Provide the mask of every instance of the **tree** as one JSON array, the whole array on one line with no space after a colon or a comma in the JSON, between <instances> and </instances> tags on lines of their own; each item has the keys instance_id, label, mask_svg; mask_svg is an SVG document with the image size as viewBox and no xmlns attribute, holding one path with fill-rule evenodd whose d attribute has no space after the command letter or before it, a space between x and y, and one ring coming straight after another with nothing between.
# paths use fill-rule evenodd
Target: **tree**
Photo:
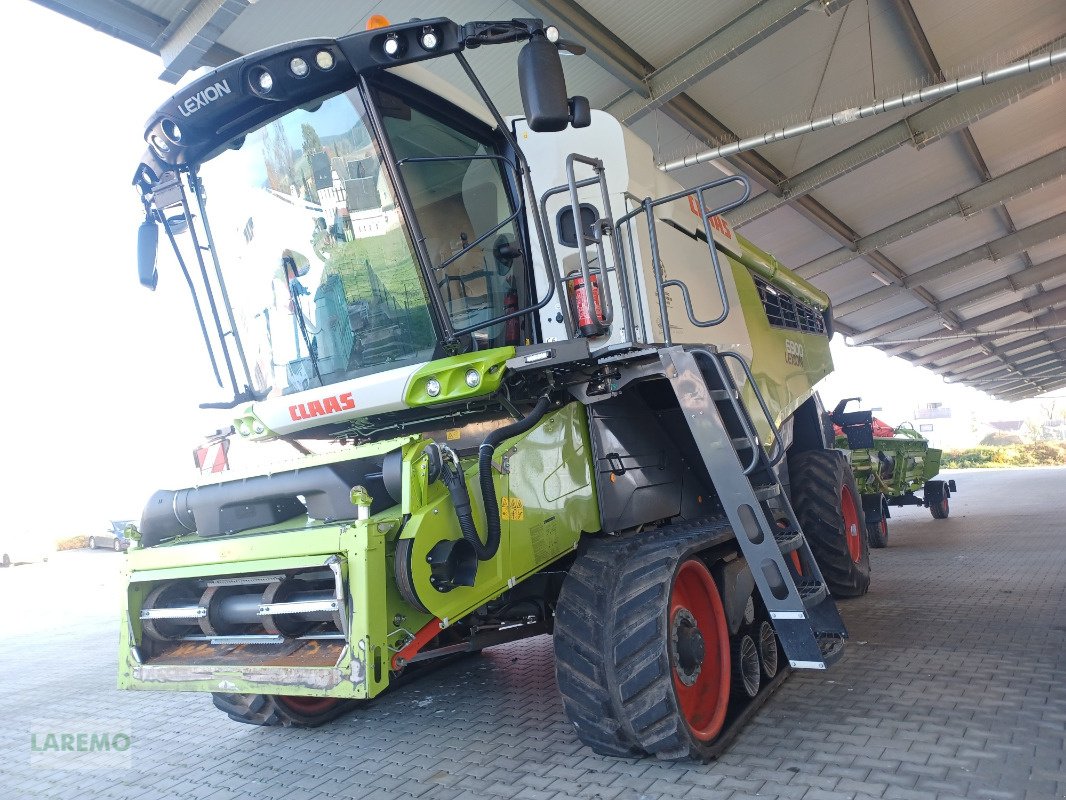
<instances>
[{"instance_id":1,"label":"tree","mask_svg":"<svg viewBox=\"0 0 1066 800\"><path fill-rule=\"evenodd\" d=\"M303 151L307 157L324 150L317 132L313 126L305 122L301 127L303 138Z\"/></svg>"}]
</instances>

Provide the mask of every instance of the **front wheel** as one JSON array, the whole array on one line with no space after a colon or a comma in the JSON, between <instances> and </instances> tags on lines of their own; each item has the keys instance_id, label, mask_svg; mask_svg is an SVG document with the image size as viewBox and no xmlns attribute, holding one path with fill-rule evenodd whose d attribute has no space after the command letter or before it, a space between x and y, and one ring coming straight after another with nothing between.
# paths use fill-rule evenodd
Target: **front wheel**
<instances>
[{"instance_id":1,"label":"front wheel","mask_svg":"<svg viewBox=\"0 0 1066 800\"><path fill-rule=\"evenodd\" d=\"M122 544L120 540L116 539L113 544L113 548L115 552L122 552Z\"/></svg>"},{"instance_id":2,"label":"front wheel","mask_svg":"<svg viewBox=\"0 0 1066 800\"><path fill-rule=\"evenodd\" d=\"M853 473L845 455L840 450L812 450L797 454L789 459L792 502L797 519L831 593L838 598L863 596L869 589L870 579L869 541L858 489Z\"/></svg>"},{"instance_id":3,"label":"front wheel","mask_svg":"<svg viewBox=\"0 0 1066 800\"><path fill-rule=\"evenodd\" d=\"M353 702L335 698L250 694L212 693L214 707L224 711L233 721L260 726L294 727L307 728L316 727L332 720L349 710Z\"/></svg>"}]
</instances>

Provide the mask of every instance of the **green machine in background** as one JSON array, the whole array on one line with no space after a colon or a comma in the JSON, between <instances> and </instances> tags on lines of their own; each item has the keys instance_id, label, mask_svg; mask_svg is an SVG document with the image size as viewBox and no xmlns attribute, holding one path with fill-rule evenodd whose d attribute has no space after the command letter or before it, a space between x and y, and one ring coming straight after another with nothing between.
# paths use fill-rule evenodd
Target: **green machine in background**
<instances>
[{"instance_id":1,"label":"green machine in background","mask_svg":"<svg viewBox=\"0 0 1066 800\"><path fill-rule=\"evenodd\" d=\"M862 400L858 397L841 400L831 415L838 448L849 451L851 465L861 492L870 544L881 549L888 545L888 530L889 506L919 505L928 508L935 519L946 519L950 514L949 497L956 489L955 480L936 480L940 470L942 450L928 446L929 442L907 423L894 428L877 419L868 411L846 412L848 402Z\"/></svg>"}]
</instances>

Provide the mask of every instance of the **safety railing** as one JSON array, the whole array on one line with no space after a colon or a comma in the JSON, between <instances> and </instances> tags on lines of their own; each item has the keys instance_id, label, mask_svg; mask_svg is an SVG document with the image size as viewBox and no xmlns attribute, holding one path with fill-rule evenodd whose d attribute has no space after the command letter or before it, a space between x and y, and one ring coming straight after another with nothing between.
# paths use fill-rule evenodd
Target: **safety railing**
<instances>
[{"instance_id":1,"label":"safety railing","mask_svg":"<svg viewBox=\"0 0 1066 800\"><path fill-rule=\"evenodd\" d=\"M750 184L744 176L729 176L659 198L645 198L637 208L615 221L614 226L617 230L626 225L631 225L641 214L645 214L648 227L649 245L663 332L663 342L668 346L673 343L670 325L666 291L671 288L677 288L681 293L687 318L693 326L703 328L715 326L725 321L729 313L729 301L721 266L714 241L710 219L733 209L745 202L750 195ZM688 285L681 279L665 279L653 210L659 206L694 196L700 219L703 226L721 306L721 313L711 320L702 320L697 317L692 302ZM708 210L704 195L708 191L730 183L736 183L743 187L742 195L727 203Z\"/></svg>"}]
</instances>

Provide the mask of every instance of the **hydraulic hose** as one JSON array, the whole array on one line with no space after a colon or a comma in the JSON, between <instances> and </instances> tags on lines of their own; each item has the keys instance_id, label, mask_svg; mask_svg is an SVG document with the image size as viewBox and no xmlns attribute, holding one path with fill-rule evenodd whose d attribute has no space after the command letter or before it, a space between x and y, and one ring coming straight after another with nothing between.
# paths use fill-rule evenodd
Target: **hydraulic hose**
<instances>
[{"instance_id":1,"label":"hydraulic hose","mask_svg":"<svg viewBox=\"0 0 1066 800\"><path fill-rule=\"evenodd\" d=\"M510 425L499 428L490 433L479 447L479 478L483 503L487 524L486 538L483 543L474 521L469 496L462 470L456 457L450 464L445 459L442 465L441 477L449 491L464 539L470 544L479 561L485 561L494 557L498 550L501 537L500 512L492 475L492 459L495 449L501 442L527 432L539 422L547 412L550 404L549 398L543 395L527 416Z\"/></svg>"}]
</instances>

